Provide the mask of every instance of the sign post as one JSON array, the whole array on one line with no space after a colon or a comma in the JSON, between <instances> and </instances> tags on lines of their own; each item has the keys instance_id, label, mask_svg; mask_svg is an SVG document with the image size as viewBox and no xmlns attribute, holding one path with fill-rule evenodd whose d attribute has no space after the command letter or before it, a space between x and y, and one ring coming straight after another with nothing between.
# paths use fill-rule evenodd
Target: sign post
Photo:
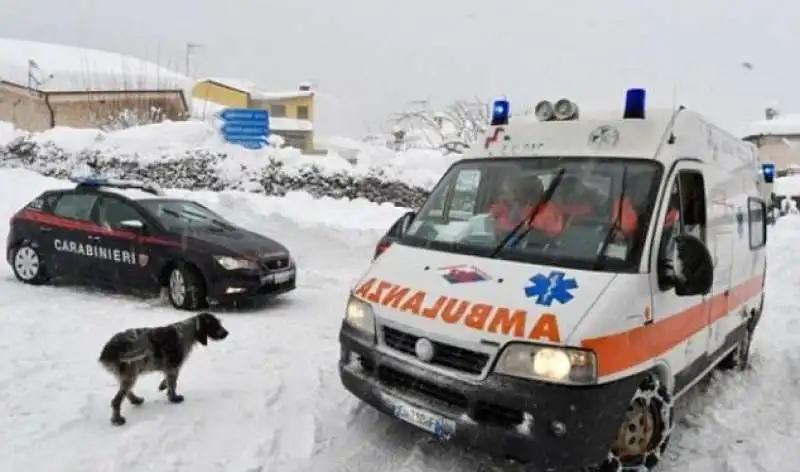
<instances>
[{"instance_id":1,"label":"sign post","mask_svg":"<svg viewBox=\"0 0 800 472\"><path fill-rule=\"evenodd\" d=\"M261 109L237 108L230 108L222 110L218 113L218 117L222 120L221 131L223 137L228 143L237 144L249 149L261 149L267 145L267 138L270 136L268 111Z\"/></svg>"}]
</instances>

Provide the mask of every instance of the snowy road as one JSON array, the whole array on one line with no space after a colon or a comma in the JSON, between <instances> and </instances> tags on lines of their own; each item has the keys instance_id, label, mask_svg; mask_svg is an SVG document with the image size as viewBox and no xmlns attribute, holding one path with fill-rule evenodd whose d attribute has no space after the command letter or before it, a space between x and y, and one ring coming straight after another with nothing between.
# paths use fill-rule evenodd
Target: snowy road
<instances>
[{"instance_id":1,"label":"snowy road","mask_svg":"<svg viewBox=\"0 0 800 472\"><path fill-rule=\"evenodd\" d=\"M147 400L141 407L122 406L129 424L115 429L109 423L113 379L95 362L104 341L115 331L131 326L164 324L188 315L169 308L165 302L96 293L73 288L29 287L17 283L4 263L0 269L0 386L0 459L6 471L306 472L463 471L493 470L483 457L429 441L427 436L361 406L341 388L336 371L338 352L337 333L349 284L365 270L380 232L402 212L365 204L356 210L341 202L304 202L304 218L289 218L292 202L247 195L202 193L197 198L238 222L286 242L299 259L299 290L258 310L219 314L231 334L227 340L198 349L182 374L179 386L187 402L172 406L157 389L158 377L143 377L136 391ZM800 405L796 399L800 388L800 353L796 339L800 328L794 293L800 282L800 270L790 245L800 239L800 218L786 217L771 231L767 309L754 341L754 369L745 373L718 374L704 386L706 396L693 392L680 407L686 413L674 440L669 462L661 470L676 472L800 471ZM28 173L0 171L0 233L13 212L48 183ZM518 470L495 463L497 470Z\"/></svg>"}]
</instances>

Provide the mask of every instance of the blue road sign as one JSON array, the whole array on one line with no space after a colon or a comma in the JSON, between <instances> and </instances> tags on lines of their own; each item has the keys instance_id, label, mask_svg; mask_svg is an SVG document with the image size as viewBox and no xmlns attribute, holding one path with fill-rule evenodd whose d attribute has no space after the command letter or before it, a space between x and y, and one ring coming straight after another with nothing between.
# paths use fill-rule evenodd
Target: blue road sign
<instances>
[{"instance_id":1,"label":"blue road sign","mask_svg":"<svg viewBox=\"0 0 800 472\"><path fill-rule=\"evenodd\" d=\"M238 109L229 108L223 110L218 113L218 117L222 120L221 132L224 139L228 142L233 144L237 144L249 149L260 149L267 145L267 139L270 135L269 124L269 116L267 111L262 109L250 109L246 108Z\"/></svg>"}]
</instances>

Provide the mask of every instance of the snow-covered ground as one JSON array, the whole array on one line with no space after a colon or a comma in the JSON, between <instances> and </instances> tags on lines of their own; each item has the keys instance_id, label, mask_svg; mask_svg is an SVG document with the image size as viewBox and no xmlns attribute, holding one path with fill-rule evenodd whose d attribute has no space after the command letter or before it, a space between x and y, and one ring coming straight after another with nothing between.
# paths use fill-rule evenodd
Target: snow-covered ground
<instances>
[{"instance_id":1,"label":"snow-covered ground","mask_svg":"<svg viewBox=\"0 0 800 472\"><path fill-rule=\"evenodd\" d=\"M519 470L511 466L490 462L484 457L431 441L428 436L365 407L345 392L337 377L337 334L349 285L366 269L379 234L402 212L397 207L306 198L297 193L280 199L238 193L197 192L190 195L239 223L285 242L296 256L300 269L298 290L261 308L242 312L224 311L218 313L231 334L226 340L197 350L181 376L179 387L187 401L172 406L157 389L158 376L142 378L136 391L147 400L141 407L123 406L129 424L120 428L111 427L109 402L116 385L97 363L100 348L111 333L128 327L165 324L187 316L163 302L62 287L28 287L17 282L6 264L0 265L0 400L0 457L3 471L140 472L335 472ZM800 217L788 216L771 227L766 311L754 340L753 369L744 373L716 374L680 405L684 416L676 433L665 472L708 472L799 471L800 405L796 400L800 383L800 352L797 341L800 319L794 294L800 282L795 246L800 237ZM9 216L37 193L57 182L27 171L0 169L0 233L6 234Z\"/></svg>"}]
</instances>

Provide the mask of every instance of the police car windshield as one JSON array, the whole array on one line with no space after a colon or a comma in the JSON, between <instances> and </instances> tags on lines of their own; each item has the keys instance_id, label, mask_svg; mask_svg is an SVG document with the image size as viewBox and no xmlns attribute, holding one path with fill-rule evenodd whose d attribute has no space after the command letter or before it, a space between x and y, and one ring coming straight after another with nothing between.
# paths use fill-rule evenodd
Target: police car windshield
<instances>
[{"instance_id":1,"label":"police car windshield","mask_svg":"<svg viewBox=\"0 0 800 472\"><path fill-rule=\"evenodd\" d=\"M163 224L169 231L177 231L189 229L212 228L222 230L235 229L224 218L198 203L187 200L173 199L146 199L137 202L147 210Z\"/></svg>"},{"instance_id":2,"label":"police car windshield","mask_svg":"<svg viewBox=\"0 0 800 472\"><path fill-rule=\"evenodd\" d=\"M662 172L662 164L652 160L621 158L536 157L532 158L488 158L465 160L452 167L435 188L399 243L450 252L565 267L624 272L633 271L638 267ZM520 224L524 219L534 224Z\"/></svg>"}]
</instances>

